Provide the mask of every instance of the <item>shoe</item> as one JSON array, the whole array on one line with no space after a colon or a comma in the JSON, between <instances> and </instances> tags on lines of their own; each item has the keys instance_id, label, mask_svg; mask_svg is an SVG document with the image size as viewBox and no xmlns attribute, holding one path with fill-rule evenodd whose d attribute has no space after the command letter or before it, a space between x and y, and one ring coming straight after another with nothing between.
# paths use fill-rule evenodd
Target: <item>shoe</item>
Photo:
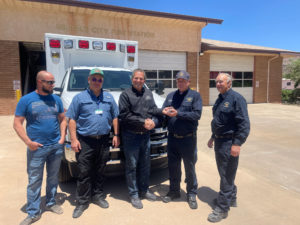
<instances>
[{"instance_id":1,"label":"shoe","mask_svg":"<svg viewBox=\"0 0 300 225\"><path fill-rule=\"evenodd\" d=\"M230 207L237 207L237 200L236 199L232 199L230 203ZM217 199L216 197L213 201L213 203L216 207L217 205Z\"/></svg>"},{"instance_id":2,"label":"shoe","mask_svg":"<svg viewBox=\"0 0 300 225\"><path fill-rule=\"evenodd\" d=\"M193 209L197 209L198 207L197 201L196 200L196 196L189 196L187 197L187 201L188 203L190 208Z\"/></svg>"},{"instance_id":3,"label":"shoe","mask_svg":"<svg viewBox=\"0 0 300 225\"><path fill-rule=\"evenodd\" d=\"M216 207L210 215L209 213L208 220L209 222L213 222L213 223L221 221L223 219L227 218L228 214L228 212L226 212L222 211L219 207Z\"/></svg>"},{"instance_id":4,"label":"shoe","mask_svg":"<svg viewBox=\"0 0 300 225\"><path fill-rule=\"evenodd\" d=\"M147 192L140 195L142 199L143 198L144 198L150 201L156 201L157 200L157 196L152 193L148 190Z\"/></svg>"},{"instance_id":5,"label":"shoe","mask_svg":"<svg viewBox=\"0 0 300 225\"><path fill-rule=\"evenodd\" d=\"M138 197L132 197L130 198L131 202L131 203L134 208L141 209L143 208L143 205L141 201Z\"/></svg>"},{"instance_id":6,"label":"shoe","mask_svg":"<svg viewBox=\"0 0 300 225\"><path fill-rule=\"evenodd\" d=\"M37 221L41 218L41 215L40 214L34 217L27 216L20 224L21 225L29 225Z\"/></svg>"},{"instance_id":7,"label":"shoe","mask_svg":"<svg viewBox=\"0 0 300 225\"><path fill-rule=\"evenodd\" d=\"M170 191L169 191L166 196L162 197L162 201L165 203L169 203L171 201L175 199L180 198L180 192Z\"/></svg>"},{"instance_id":8,"label":"shoe","mask_svg":"<svg viewBox=\"0 0 300 225\"><path fill-rule=\"evenodd\" d=\"M63 211L62 207L56 204L55 204L51 206L46 206L46 208L45 206L46 210L53 212L57 214L62 214L63 212Z\"/></svg>"},{"instance_id":9,"label":"shoe","mask_svg":"<svg viewBox=\"0 0 300 225\"><path fill-rule=\"evenodd\" d=\"M97 205L101 207L102 208L108 208L109 207L109 203L104 199L98 198L100 199L93 200L92 202Z\"/></svg>"},{"instance_id":10,"label":"shoe","mask_svg":"<svg viewBox=\"0 0 300 225\"><path fill-rule=\"evenodd\" d=\"M87 204L83 205L80 205L76 206L73 212L72 218L73 217L74 218L77 218L81 216L83 212L87 209L89 205Z\"/></svg>"}]
</instances>

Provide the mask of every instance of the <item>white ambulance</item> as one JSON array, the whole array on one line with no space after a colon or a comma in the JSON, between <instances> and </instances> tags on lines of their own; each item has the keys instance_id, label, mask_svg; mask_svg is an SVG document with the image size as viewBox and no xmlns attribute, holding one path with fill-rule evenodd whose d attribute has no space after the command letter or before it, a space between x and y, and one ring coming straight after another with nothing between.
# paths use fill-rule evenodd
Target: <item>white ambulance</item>
<instances>
[{"instance_id":1,"label":"white ambulance","mask_svg":"<svg viewBox=\"0 0 300 225\"><path fill-rule=\"evenodd\" d=\"M67 110L74 96L88 87L88 76L91 69L98 66L105 74L105 79L103 85L103 89L110 92L113 96L117 104L122 91L131 86L131 77L132 71L138 67L138 42L134 41L110 39L87 37L45 33L45 43L46 63L47 71L51 72L55 77L56 83L55 92L61 97L65 110ZM151 134L151 168L155 169L159 168L163 168L167 166L167 130L164 128L155 128ZM61 165L59 178L62 183L78 175L75 154L71 149L69 135L67 135L65 146L65 153ZM119 175L124 173L124 156L122 152L122 144L120 148L110 148L110 159L107 165L107 175ZM154 99L158 107L162 107L164 99L153 92Z\"/></svg>"}]
</instances>

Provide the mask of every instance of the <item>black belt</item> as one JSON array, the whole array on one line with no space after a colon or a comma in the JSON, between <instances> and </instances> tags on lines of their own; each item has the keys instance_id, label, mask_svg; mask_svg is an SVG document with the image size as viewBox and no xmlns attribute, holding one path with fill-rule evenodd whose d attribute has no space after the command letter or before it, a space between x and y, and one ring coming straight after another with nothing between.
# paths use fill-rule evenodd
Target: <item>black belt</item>
<instances>
[{"instance_id":1,"label":"black belt","mask_svg":"<svg viewBox=\"0 0 300 225\"><path fill-rule=\"evenodd\" d=\"M149 131L141 132L129 130L125 130L131 133L136 134L142 135L147 133Z\"/></svg>"},{"instance_id":2,"label":"black belt","mask_svg":"<svg viewBox=\"0 0 300 225\"><path fill-rule=\"evenodd\" d=\"M219 139L223 139L221 138L225 139L229 139L233 138L233 137L232 133L231 135L215 135L214 134L215 138Z\"/></svg>"},{"instance_id":3,"label":"black belt","mask_svg":"<svg viewBox=\"0 0 300 225\"><path fill-rule=\"evenodd\" d=\"M92 135L84 136L79 134L79 136L83 137L84 138L90 138L99 140L100 139L109 135L110 134L100 135Z\"/></svg>"},{"instance_id":4,"label":"black belt","mask_svg":"<svg viewBox=\"0 0 300 225\"><path fill-rule=\"evenodd\" d=\"M176 138L180 139L193 136L195 133L194 131L193 133L191 133L184 135L180 135L173 133L171 133L169 134Z\"/></svg>"}]
</instances>

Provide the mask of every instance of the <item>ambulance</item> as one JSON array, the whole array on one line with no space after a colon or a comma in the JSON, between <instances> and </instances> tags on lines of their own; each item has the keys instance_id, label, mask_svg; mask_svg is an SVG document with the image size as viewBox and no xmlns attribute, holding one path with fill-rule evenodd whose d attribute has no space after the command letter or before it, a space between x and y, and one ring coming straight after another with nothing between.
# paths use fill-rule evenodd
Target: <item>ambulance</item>
<instances>
[{"instance_id":1,"label":"ambulance","mask_svg":"<svg viewBox=\"0 0 300 225\"><path fill-rule=\"evenodd\" d=\"M54 75L56 82L54 90L61 98L65 110L67 110L74 96L83 91L88 87L88 76L91 69L97 67L101 69L104 73L105 77L103 85L103 90L111 93L117 104L120 95L124 89L131 87L131 79L132 71L138 67L138 42L136 41L111 39L77 36L45 33L46 69ZM151 130L151 169L158 169L167 167L167 132L166 128L159 127ZM78 175L78 171L75 154L71 148L70 137L68 132L66 139L64 156L61 164L59 176L60 182L65 182ZM111 131L110 136L110 158L107 164L106 175L111 176L124 174L124 156L121 143L120 148L112 148L111 141L113 136ZM164 99L153 91L154 99L158 107L162 107Z\"/></svg>"}]
</instances>

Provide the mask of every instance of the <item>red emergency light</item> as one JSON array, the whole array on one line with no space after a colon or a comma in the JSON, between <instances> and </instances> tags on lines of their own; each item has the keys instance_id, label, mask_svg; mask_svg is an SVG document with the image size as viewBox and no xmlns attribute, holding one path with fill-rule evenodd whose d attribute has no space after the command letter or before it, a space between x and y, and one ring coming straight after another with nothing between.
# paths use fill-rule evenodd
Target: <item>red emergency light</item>
<instances>
[{"instance_id":1,"label":"red emergency light","mask_svg":"<svg viewBox=\"0 0 300 225\"><path fill-rule=\"evenodd\" d=\"M112 51L116 51L116 43L108 42L106 44L106 49Z\"/></svg>"},{"instance_id":2,"label":"red emergency light","mask_svg":"<svg viewBox=\"0 0 300 225\"><path fill-rule=\"evenodd\" d=\"M54 39L50 39L49 44L51 48L60 48L61 47L60 40Z\"/></svg>"},{"instance_id":3,"label":"red emergency light","mask_svg":"<svg viewBox=\"0 0 300 225\"><path fill-rule=\"evenodd\" d=\"M83 40L79 40L78 44L79 48L88 49L89 49L89 41Z\"/></svg>"},{"instance_id":4,"label":"red emergency light","mask_svg":"<svg viewBox=\"0 0 300 225\"><path fill-rule=\"evenodd\" d=\"M135 53L135 46L127 46L127 53Z\"/></svg>"}]
</instances>

